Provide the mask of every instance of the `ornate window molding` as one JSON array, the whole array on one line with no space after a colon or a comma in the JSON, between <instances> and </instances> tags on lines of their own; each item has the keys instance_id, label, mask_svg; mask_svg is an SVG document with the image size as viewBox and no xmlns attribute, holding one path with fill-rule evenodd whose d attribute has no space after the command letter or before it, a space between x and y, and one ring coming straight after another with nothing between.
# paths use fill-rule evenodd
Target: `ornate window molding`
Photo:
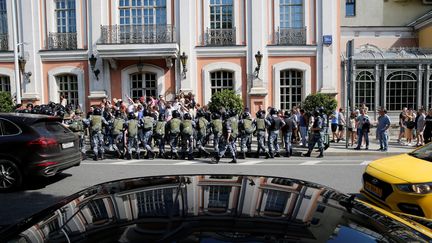
<instances>
[{"instance_id":1,"label":"ornate window molding","mask_svg":"<svg viewBox=\"0 0 432 243\"><path fill-rule=\"evenodd\" d=\"M10 84L10 88L11 96L14 97L16 96L17 89L16 91L15 75L14 70L6 68L0 67L0 75L4 76L8 76L9 78Z\"/></svg>"},{"instance_id":2,"label":"ornate window molding","mask_svg":"<svg viewBox=\"0 0 432 243\"><path fill-rule=\"evenodd\" d=\"M165 75L164 77L165 72L164 69L154 65L146 64L143 66L142 70L138 70L138 65L135 64L125 68L121 71L122 97L122 99L126 101L128 100L126 95L130 96L131 84L130 76L133 74L141 72L146 73L146 72L151 73L155 73L156 75L156 94L159 95L164 95L165 89Z\"/></svg>"},{"instance_id":3,"label":"ornate window molding","mask_svg":"<svg viewBox=\"0 0 432 243\"><path fill-rule=\"evenodd\" d=\"M84 73L83 69L75 67L69 66L63 66L65 67L60 67L53 69L48 72L49 86L49 101L52 101L58 103L60 102L59 88L56 76L62 75L65 74L72 74L77 76L78 86L78 96L79 106L83 109L85 110L85 90L84 77Z\"/></svg>"}]
</instances>

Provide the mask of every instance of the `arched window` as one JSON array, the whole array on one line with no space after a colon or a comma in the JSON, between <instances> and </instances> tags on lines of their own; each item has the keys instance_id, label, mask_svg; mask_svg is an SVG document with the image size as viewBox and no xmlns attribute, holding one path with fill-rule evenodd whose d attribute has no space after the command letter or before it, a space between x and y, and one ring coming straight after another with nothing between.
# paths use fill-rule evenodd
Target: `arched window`
<instances>
[{"instance_id":1,"label":"arched window","mask_svg":"<svg viewBox=\"0 0 432 243\"><path fill-rule=\"evenodd\" d=\"M223 90L234 90L234 80L233 78L234 74L233 72L225 71L217 71L215 72L211 72L210 76L211 86L211 93L212 95L217 92L219 92Z\"/></svg>"},{"instance_id":2,"label":"arched window","mask_svg":"<svg viewBox=\"0 0 432 243\"><path fill-rule=\"evenodd\" d=\"M135 73L130 75L130 79L131 85L130 83L131 91L130 96L132 99L136 99L141 97L144 96L148 97L151 96L157 96L157 83L156 74L154 73L149 72L145 72L143 73Z\"/></svg>"},{"instance_id":3,"label":"arched window","mask_svg":"<svg viewBox=\"0 0 432 243\"><path fill-rule=\"evenodd\" d=\"M11 91L10 80L9 76L0 76L0 92L9 92Z\"/></svg>"},{"instance_id":4,"label":"arched window","mask_svg":"<svg viewBox=\"0 0 432 243\"><path fill-rule=\"evenodd\" d=\"M371 71L361 71L357 74L355 82L355 102L356 106L360 106L360 104L365 103L365 104L369 109L370 110L374 110L375 108L375 78Z\"/></svg>"},{"instance_id":5,"label":"arched window","mask_svg":"<svg viewBox=\"0 0 432 243\"><path fill-rule=\"evenodd\" d=\"M415 73L410 71L394 71L387 76L386 91L386 103L387 109L392 111L399 110L403 109L403 107L410 107L416 109L417 107L417 77Z\"/></svg>"},{"instance_id":6,"label":"arched window","mask_svg":"<svg viewBox=\"0 0 432 243\"><path fill-rule=\"evenodd\" d=\"M70 74L62 74L64 75L60 75L56 76L56 77L58 88L59 97L62 96L66 99L68 104L71 104L76 106L79 105L78 88L78 80L76 75Z\"/></svg>"},{"instance_id":7,"label":"arched window","mask_svg":"<svg viewBox=\"0 0 432 243\"><path fill-rule=\"evenodd\" d=\"M298 70L288 69L290 70L282 70L280 73L280 109L290 109L295 106L301 103L302 99L303 72Z\"/></svg>"}]
</instances>

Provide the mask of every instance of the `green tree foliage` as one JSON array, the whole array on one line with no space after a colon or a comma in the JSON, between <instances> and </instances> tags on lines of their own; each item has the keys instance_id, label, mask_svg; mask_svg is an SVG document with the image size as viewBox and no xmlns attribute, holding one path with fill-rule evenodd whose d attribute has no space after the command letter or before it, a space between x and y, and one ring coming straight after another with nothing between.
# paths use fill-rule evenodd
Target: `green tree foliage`
<instances>
[{"instance_id":1,"label":"green tree foliage","mask_svg":"<svg viewBox=\"0 0 432 243\"><path fill-rule=\"evenodd\" d=\"M0 112L11 112L14 110L14 106L13 103L12 98L9 92L0 92Z\"/></svg>"},{"instance_id":2,"label":"green tree foliage","mask_svg":"<svg viewBox=\"0 0 432 243\"><path fill-rule=\"evenodd\" d=\"M332 96L328 94L318 93L314 94L312 94L307 96L303 103L302 107L306 110L308 111L312 111L316 109L317 108L323 107L325 111L326 114L329 114L336 109L337 105L337 100Z\"/></svg>"},{"instance_id":3,"label":"green tree foliage","mask_svg":"<svg viewBox=\"0 0 432 243\"><path fill-rule=\"evenodd\" d=\"M222 108L226 110L233 110L237 112L239 115L243 110L243 101L240 95L236 94L233 90L222 90L224 91L216 92L213 96L212 94L211 100L209 104L209 108L211 112L213 112L220 111Z\"/></svg>"}]
</instances>

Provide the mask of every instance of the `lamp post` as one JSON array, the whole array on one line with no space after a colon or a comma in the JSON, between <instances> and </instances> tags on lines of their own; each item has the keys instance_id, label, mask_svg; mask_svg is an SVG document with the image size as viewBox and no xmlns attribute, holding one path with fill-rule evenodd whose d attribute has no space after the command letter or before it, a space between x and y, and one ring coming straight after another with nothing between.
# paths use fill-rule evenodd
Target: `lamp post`
<instances>
[{"instance_id":1,"label":"lamp post","mask_svg":"<svg viewBox=\"0 0 432 243\"><path fill-rule=\"evenodd\" d=\"M256 55L255 53L255 59L257 63L257 67L256 67L254 72L255 76L255 78L258 78L259 73L261 65L262 58L263 56L260 52L259 50Z\"/></svg>"},{"instance_id":2,"label":"lamp post","mask_svg":"<svg viewBox=\"0 0 432 243\"><path fill-rule=\"evenodd\" d=\"M188 56L187 56L184 51L181 56L180 54L180 59L182 66L183 69L182 74L182 78L185 79L186 79L186 75L187 71L188 71L186 67L187 63Z\"/></svg>"},{"instance_id":3,"label":"lamp post","mask_svg":"<svg viewBox=\"0 0 432 243\"><path fill-rule=\"evenodd\" d=\"M100 70L99 69L95 69L96 65L97 59L94 55L93 53L89 59L90 65L90 67L94 74L97 80L99 80L98 75L100 74Z\"/></svg>"}]
</instances>

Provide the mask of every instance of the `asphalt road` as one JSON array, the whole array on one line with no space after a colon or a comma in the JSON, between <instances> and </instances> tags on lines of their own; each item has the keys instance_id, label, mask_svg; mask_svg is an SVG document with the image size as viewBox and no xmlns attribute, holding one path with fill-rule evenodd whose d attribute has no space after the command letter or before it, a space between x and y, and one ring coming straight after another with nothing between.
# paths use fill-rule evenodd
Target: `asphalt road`
<instances>
[{"instance_id":1,"label":"asphalt road","mask_svg":"<svg viewBox=\"0 0 432 243\"><path fill-rule=\"evenodd\" d=\"M266 159L253 159L239 160L239 164L229 164L230 159L222 159L219 164L211 164L209 159L190 161L184 160L111 160L95 161L87 160L82 162L81 166L69 169L63 173L48 179L33 179L20 191L9 193L0 194L0 225L5 225L17 222L51 205L69 195L96 184L117 179L156 175L189 174L231 174L268 175L295 178L314 182L325 185L346 193L358 193L361 183L361 176L366 165L370 162L385 155L367 156L362 157L354 156L349 157L337 156L321 158L302 158L302 157Z\"/></svg>"}]
</instances>

